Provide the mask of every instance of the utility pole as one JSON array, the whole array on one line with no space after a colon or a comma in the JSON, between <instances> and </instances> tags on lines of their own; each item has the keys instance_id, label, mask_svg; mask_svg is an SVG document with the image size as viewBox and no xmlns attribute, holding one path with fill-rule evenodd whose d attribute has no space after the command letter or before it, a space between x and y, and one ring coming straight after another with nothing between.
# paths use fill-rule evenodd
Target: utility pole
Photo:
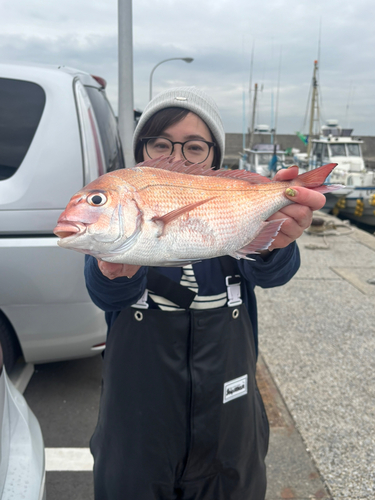
<instances>
[{"instance_id":1,"label":"utility pole","mask_svg":"<svg viewBox=\"0 0 375 500\"><path fill-rule=\"evenodd\" d=\"M133 47L132 24L132 0L118 0L118 120L119 132L125 160L125 164L128 168L134 166L134 162L132 146L132 140L134 129L134 102L133 79Z\"/></svg>"}]
</instances>

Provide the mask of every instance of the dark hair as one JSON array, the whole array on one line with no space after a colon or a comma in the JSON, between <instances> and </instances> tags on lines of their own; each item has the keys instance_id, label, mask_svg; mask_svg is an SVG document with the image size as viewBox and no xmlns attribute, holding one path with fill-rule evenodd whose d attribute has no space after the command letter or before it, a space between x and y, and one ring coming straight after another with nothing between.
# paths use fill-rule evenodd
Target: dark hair
<instances>
[{"instance_id":1,"label":"dark hair","mask_svg":"<svg viewBox=\"0 0 375 500\"><path fill-rule=\"evenodd\" d=\"M135 159L137 164L144 161L143 154L143 144L140 140L145 137L156 137L162 135L165 129L181 121L191 112L189 109L178 107L171 107L169 108L165 108L157 112L152 116L148 120L143 127L138 137L138 141L135 148ZM214 150L213 166L220 165L220 156L217 146ZM216 142L210 129L211 141Z\"/></svg>"}]
</instances>

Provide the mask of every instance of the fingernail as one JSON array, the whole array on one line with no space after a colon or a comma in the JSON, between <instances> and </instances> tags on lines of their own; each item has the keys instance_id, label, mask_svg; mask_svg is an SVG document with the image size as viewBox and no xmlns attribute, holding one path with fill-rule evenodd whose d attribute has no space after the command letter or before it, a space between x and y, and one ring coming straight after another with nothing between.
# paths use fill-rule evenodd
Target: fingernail
<instances>
[{"instance_id":1,"label":"fingernail","mask_svg":"<svg viewBox=\"0 0 375 500\"><path fill-rule=\"evenodd\" d=\"M292 188L288 188L285 190L285 194L292 197L296 196L297 192L293 189Z\"/></svg>"},{"instance_id":2,"label":"fingernail","mask_svg":"<svg viewBox=\"0 0 375 500\"><path fill-rule=\"evenodd\" d=\"M287 168L287 169L294 168L298 168L298 166L296 165L292 165L288 167Z\"/></svg>"}]
</instances>

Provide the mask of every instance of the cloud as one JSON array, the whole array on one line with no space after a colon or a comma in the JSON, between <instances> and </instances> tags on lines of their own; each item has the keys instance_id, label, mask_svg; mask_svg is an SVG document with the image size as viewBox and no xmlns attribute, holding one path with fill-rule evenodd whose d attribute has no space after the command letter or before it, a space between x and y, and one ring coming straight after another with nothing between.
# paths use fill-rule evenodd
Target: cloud
<instances>
[{"instance_id":1,"label":"cloud","mask_svg":"<svg viewBox=\"0 0 375 500\"><path fill-rule=\"evenodd\" d=\"M218 103L227 132L241 132L243 127L243 110L248 125L252 98L249 94L251 55L253 49L252 88L256 81L263 90L258 96L258 115L262 122L270 124L272 117L277 114L279 132L293 132L301 127L304 119L312 76L314 59L319 56L319 78L323 117L350 121L357 134L375 135L375 124L373 118L375 99L373 89L375 70L373 50L375 43L372 21L375 10L372 0L359 0L355 3L343 3L338 0L296 3L291 0L272 0L261 4L252 0L214 0L181 2L176 0L138 0L133 2L134 72L134 105L142 110L148 101L150 72L158 62L171 57L194 57L191 65L181 61L171 61L158 67L153 77L153 93L178 85L195 85L206 89ZM44 0L16 0L0 6L0 62L37 62L72 66L104 77L108 83L107 93L113 106L117 110L117 2L98 0L67 0L57 3ZM279 92L278 109L274 107Z\"/></svg>"}]
</instances>

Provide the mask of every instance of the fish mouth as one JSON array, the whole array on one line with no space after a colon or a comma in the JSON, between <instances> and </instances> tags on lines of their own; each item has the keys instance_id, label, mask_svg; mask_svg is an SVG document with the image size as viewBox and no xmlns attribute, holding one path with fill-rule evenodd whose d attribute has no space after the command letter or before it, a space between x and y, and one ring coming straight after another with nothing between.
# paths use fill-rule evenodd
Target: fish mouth
<instances>
[{"instance_id":1,"label":"fish mouth","mask_svg":"<svg viewBox=\"0 0 375 500\"><path fill-rule=\"evenodd\" d=\"M60 221L57 225L53 231L53 233L61 239L65 239L74 236L83 235L86 231L86 225L73 223L69 221Z\"/></svg>"}]
</instances>

